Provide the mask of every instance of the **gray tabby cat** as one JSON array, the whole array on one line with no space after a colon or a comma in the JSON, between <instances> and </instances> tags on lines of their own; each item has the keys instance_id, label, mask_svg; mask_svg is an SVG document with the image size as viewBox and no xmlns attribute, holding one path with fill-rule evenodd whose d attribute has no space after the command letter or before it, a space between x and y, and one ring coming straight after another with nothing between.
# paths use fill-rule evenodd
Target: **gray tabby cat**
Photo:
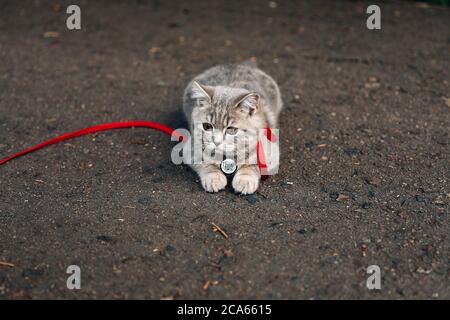
<instances>
[{"instance_id":1,"label":"gray tabby cat","mask_svg":"<svg viewBox=\"0 0 450 320\"><path fill-rule=\"evenodd\" d=\"M236 155L245 152L244 156L237 162L238 168L232 181L232 186L237 193L250 194L255 192L259 186L260 176L258 165L254 162L242 161L256 156L256 150L257 136L252 133L259 129L269 128L277 128L278 117L282 107L281 95L277 84L271 77L250 62L236 65L223 65L210 68L194 78L185 89L183 100L183 107L192 135L195 130L202 130L202 148L212 148L216 152L224 152ZM227 184L227 179L220 169L220 159L190 165L200 176L202 187L208 192L217 192L225 188ZM243 147L246 140L247 148Z\"/></svg>"}]
</instances>

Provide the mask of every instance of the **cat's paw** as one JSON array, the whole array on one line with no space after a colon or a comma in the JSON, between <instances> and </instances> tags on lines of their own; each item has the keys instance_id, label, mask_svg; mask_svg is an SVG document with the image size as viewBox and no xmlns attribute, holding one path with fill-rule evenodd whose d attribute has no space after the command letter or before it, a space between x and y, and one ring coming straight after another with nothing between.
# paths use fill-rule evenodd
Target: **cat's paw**
<instances>
[{"instance_id":1,"label":"cat's paw","mask_svg":"<svg viewBox=\"0 0 450 320\"><path fill-rule=\"evenodd\" d=\"M201 176L201 182L204 189L208 192L217 192L225 188L227 184L227 179L225 175L223 173L219 172L210 172Z\"/></svg>"},{"instance_id":2,"label":"cat's paw","mask_svg":"<svg viewBox=\"0 0 450 320\"><path fill-rule=\"evenodd\" d=\"M238 172L233 179L232 184L233 187L236 192L244 194L252 194L258 189L260 178L259 176L255 174L241 173L241 174Z\"/></svg>"}]
</instances>

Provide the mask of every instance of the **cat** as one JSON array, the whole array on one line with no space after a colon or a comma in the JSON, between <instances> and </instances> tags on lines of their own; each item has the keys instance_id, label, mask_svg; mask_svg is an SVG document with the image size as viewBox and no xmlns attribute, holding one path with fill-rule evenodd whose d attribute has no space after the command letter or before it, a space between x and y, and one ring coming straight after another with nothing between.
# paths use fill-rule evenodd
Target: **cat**
<instances>
[{"instance_id":1,"label":"cat","mask_svg":"<svg viewBox=\"0 0 450 320\"><path fill-rule=\"evenodd\" d=\"M240 64L215 66L196 76L186 87L183 97L183 108L192 135L195 130L202 133L202 150L211 149L213 153L223 153L241 156L237 163L238 167L232 180L232 186L235 192L243 194L252 194L258 189L260 181L260 173L257 162L241 161L256 157L256 150L257 136L253 134L256 130L268 127L277 128L279 115L283 105L279 88L274 79L261 70L253 62L249 61ZM227 187L227 178L220 169L221 158L217 158L190 165L199 175L204 190L208 192L217 192Z\"/></svg>"}]
</instances>

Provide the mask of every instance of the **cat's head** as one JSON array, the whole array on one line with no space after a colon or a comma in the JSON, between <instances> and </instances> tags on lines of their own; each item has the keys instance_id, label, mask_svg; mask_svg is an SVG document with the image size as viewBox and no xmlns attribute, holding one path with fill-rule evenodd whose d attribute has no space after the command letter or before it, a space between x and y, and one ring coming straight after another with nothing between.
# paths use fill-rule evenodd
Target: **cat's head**
<instances>
[{"instance_id":1,"label":"cat's head","mask_svg":"<svg viewBox=\"0 0 450 320\"><path fill-rule=\"evenodd\" d=\"M203 149L208 148L216 151L230 153L235 155L241 151L246 153L255 148L257 140L257 130L265 126L264 116L260 106L260 96L257 92L253 92L240 88L233 88L221 86L206 86L194 81L191 90L191 99L195 100L195 106L193 109L191 117L192 129L202 132Z\"/></svg>"}]
</instances>

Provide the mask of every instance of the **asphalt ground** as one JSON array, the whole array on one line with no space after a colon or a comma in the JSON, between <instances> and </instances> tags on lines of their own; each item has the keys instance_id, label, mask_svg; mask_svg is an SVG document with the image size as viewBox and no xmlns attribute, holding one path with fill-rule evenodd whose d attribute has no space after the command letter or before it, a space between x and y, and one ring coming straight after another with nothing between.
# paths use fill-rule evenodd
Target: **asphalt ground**
<instances>
[{"instance_id":1,"label":"asphalt ground","mask_svg":"<svg viewBox=\"0 0 450 320\"><path fill-rule=\"evenodd\" d=\"M285 106L280 119L281 159L280 173L263 182L256 195L239 196L231 188L213 195L204 192L196 176L188 167L171 164L170 154L173 144L166 135L144 129L119 130L72 140L13 161L0 168L0 299L144 299L405 299L449 299L450 105L449 75L450 17L449 7L431 6L408 1L380 1L382 30L366 29L368 1L266 1L207 1L191 2L141 1L76 1L82 12L82 30L70 32L66 27L66 7L75 1L1 1L0 6L0 158L62 133L104 122L138 119L157 121L175 127L186 126L181 107L182 90L191 78L210 66L253 59L280 84ZM381 290L367 289L367 266L378 265L381 271ZM81 290L67 290L68 265L81 267ZM225 232L228 238L212 229L213 222Z\"/></svg>"}]
</instances>

